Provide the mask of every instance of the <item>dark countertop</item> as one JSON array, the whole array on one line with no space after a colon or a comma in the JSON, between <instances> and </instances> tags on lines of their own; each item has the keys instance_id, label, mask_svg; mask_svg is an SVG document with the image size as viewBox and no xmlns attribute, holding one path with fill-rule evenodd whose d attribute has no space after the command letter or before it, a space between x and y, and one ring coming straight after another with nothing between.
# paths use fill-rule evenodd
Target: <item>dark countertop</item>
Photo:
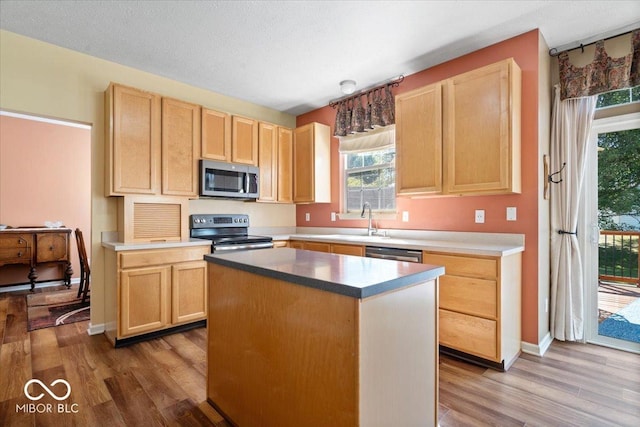
<instances>
[{"instance_id":1,"label":"dark countertop","mask_svg":"<svg viewBox=\"0 0 640 427\"><path fill-rule=\"evenodd\" d=\"M285 248L274 248L219 254L205 255L205 260L209 262L297 284L361 299L435 279L444 273L444 266L403 262L356 256L334 254Z\"/></svg>"}]
</instances>

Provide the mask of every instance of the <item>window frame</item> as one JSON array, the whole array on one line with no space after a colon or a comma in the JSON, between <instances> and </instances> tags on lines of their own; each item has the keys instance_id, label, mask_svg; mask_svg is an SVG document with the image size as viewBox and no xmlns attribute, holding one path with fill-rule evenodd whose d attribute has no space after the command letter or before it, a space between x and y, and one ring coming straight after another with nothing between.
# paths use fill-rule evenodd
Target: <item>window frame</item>
<instances>
[{"instance_id":1,"label":"window frame","mask_svg":"<svg viewBox=\"0 0 640 427\"><path fill-rule=\"evenodd\" d=\"M342 198L341 215L346 217L357 214L360 216L360 207L357 211L353 210L350 211L348 205L348 180L351 174L372 171L379 171L385 169L392 169L393 173L393 186L395 190L396 182L396 149L395 144L393 146L380 149L365 151L357 153L341 153L341 160L342 164L341 171L342 175L341 186ZM377 152L384 152L393 150L393 161L369 166L365 166L354 168L348 168L348 163L347 159L349 155L365 155ZM389 214L395 215L397 211L397 196L394 191L394 198L393 196L394 206L390 209L372 209L372 212L384 215ZM361 196L360 206L364 203Z\"/></svg>"}]
</instances>

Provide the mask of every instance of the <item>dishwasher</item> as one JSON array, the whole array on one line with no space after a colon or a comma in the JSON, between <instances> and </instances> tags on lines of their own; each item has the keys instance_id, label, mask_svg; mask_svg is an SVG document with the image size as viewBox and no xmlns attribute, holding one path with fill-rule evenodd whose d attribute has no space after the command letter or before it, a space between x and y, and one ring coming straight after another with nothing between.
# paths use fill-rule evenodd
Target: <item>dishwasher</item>
<instances>
[{"instance_id":1,"label":"dishwasher","mask_svg":"<svg viewBox=\"0 0 640 427\"><path fill-rule=\"evenodd\" d=\"M365 257L385 259L418 263L422 263L422 251L416 250L411 250L395 248L365 246Z\"/></svg>"}]
</instances>

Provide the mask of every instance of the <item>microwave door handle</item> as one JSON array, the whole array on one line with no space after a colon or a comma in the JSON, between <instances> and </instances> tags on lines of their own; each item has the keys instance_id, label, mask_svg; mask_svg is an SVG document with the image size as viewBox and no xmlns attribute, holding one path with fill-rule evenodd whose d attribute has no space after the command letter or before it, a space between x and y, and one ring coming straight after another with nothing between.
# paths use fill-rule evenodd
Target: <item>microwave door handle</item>
<instances>
[{"instance_id":1,"label":"microwave door handle","mask_svg":"<svg viewBox=\"0 0 640 427\"><path fill-rule=\"evenodd\" d=\"M245 194L249 193L249 173L247 172L245 172L244 177L244 190Z\"/></svg>"}]
</instances>

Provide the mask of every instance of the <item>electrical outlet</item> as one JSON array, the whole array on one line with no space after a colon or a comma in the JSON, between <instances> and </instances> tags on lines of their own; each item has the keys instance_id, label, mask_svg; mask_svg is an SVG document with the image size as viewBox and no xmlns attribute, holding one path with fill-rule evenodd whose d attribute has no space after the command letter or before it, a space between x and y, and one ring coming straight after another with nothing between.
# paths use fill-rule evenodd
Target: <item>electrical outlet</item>
<instances>
[{"instance_id":1,"label":"electrical outlet","mask_svg":"<svg viewBox=\"0 0 640 427\"><path fill-rule=\"evenodd\" d=\"M407 211L403 211L402 214L402 221L404 222L408 222L409 220L409 212Z\"/></svg>"},{"instance_id":2,"label":"electrical outlet","mask_svg":"<svg viewBox=\"0 0 640 427\"><path fill-rule=\"evenodd\" d=\"M335 212L331 212L331 221L334 221L335 223L336 219L336 214Z\"/></svg>"},{"instance_id":3,"label":"electrical outlet","mask_svg":"<svg viewBox=\"0 0 640 427\"><path fill-rule=\"evenodd\" d=\"M516 207L507 207L506 210L506 220L509 221L516 221L517 217L517 211Z\"/></svg>"},{"instance_id":4,"label":"electrical outlet","mask_svg":"<svg viewBox=\"0 0 640 427\"><path fill-rule=\"evenodd\" d=\"M305 213L305 221L310 221L310 213Z\"/></svg>"},{"instance_id":5,"label":"electrical outlet","mask_svg":"<svg viewBox=\"0 0 640 427\"><path fill-rule=\"evenodd\" d=\"M484 223L485 221L485 211L483 210L475 210L475 223Z\"/></svg>"}]
</instances>

